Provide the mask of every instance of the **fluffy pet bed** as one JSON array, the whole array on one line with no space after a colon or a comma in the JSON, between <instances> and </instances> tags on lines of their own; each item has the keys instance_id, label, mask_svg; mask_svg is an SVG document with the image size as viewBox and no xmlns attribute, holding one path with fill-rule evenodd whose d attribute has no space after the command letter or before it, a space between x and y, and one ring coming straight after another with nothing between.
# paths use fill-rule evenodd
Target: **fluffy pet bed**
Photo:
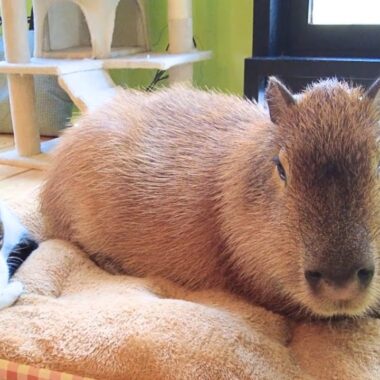
<instances>
[{"instance_id":1,"label":"fluffy pet bed","mask_svg":"<svg viewBox=\"0 0 380 380\"><path fill-rule=\"evenodd\" d=\"M330 323L296 323L224 292L213 290L193 293L161 279L110 275L92 263L81 250L64 241L47 240L28 258L15 276L24 283L26 291L13 307L0 311L0 358L101 379L309 379L380 379L380 320L368 319ZM36 223L40 219L33 211L21 212L29 227L36 232L41 231Z\"/></svg>"}]
</instances>

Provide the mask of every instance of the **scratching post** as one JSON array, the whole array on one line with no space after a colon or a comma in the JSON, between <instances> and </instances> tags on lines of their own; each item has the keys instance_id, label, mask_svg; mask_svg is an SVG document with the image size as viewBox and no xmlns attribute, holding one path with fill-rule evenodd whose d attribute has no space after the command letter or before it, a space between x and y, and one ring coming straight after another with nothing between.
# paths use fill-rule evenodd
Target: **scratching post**
<instances>
[{"instance_id":1,"label":"scratching post","mask_svg":"<svg viewBox=\"0 0 380 380\"><path fill-rule=\"evenodd\" d=\"M150 51L143 0L33 0L35 36L34 56L30 57L28 38L26 0L1 0L6 61L0 61L0 73L8 75L12 119L16 145L16 150L0 153L0 163L30 168L45 169L50 161L47 153L55 143L51 141L39 144L39 130L36 117L33 75L53 75L57 77L58 83L67 93L74 103L82 111L93 109L112 98L117 91L108 71L118 69L144 69L169 70L171 83L181 81L192 81L192 63L211 58L211 51L197 51L193 46L192 15L192 0L168 0L169 52L159 53Z\"/></svg>"},{"instance_id":2,"label":"scratching post","mask_svg":"<svg viewBox=\"0 0 380 380\"><path fill-rule=\"evenodd\" d=\"M91 1L75 0L82 5L86 18L90 32L93 51L93 57L100 58L105 58L111 56L111 48L112 36L114 31L116 10L119 0L109 0L105 1L101 0L92 0Z\"/></svg>"},{"instance_id":3,"label":"scratching post","mask_svg":"<svg viewBox=\"0 0 380 380\"><path fill-rule=\"evenodd\" d=\"M14 135L16 148L20 156L28 156L40 153L40 141L35 108L34 78L30 75L8 74L8 78L9 94ZM25 0L1 0L1 6L5 47L5 58L8 63L29 63L30 59L30 54L28 42L28 30L26 4Z\"/></svg>"},{"instance_id":4,"label":"scratching post","mask_svg":"<svg viewBox=\"0 0 380 380\"><path fill-rule=\"evenodd\" d=\"M99 59L114 58L150 50L146 25L145 12L143 8L142 0L33 0L35 23L35 57L72 59L85 58L94 58ZM123 14L123 25L119 22L115 24L118 8ZM117 46L112 46L114 33L120 37ZM120 40L121 29L124 35Z\"/></svg>"},{"instance_id":5,"label":"scratching post","mask_svg":"<svg viewBox=\"0 0 380 380\"><path fill-rule=\"evenodd\" d=\"M168 0L168 17L169 51L171 53L187 53L194 50L193 39L192 12L192 0ZM169 70L169 79L170 83L185 81L192 81L193 73L193 68L191 63L175 67L174 67Z\"/></svg>"}]
</instances>

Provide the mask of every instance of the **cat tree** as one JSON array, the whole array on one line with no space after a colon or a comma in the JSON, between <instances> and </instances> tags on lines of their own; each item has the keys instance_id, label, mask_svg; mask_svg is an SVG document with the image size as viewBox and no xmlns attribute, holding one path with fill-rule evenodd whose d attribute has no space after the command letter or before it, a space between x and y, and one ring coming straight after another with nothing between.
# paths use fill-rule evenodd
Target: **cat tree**
<instances>
[{"instance_id":1,"label":"cat tree","mask_svg":"<svg viewBox=\"0 0 380 380\"><path fill-rule=\"evenodd\" d=\"M165 53L152 53L150 49L143 0L33 0L35 35L34 53L32 58L29 50L27 34L28 30L26 4L26 0L1 0L1 5L5 51L5 61L0 62L0 73L7 73L13 126L16 150L0 154L0 163L39 168L45 168L48 164L48 156L40 153L48 151L55 142L40 143L39 134L34 103L34 88L33 75L56 75L60 86L66 91L76 106L82 111L97 107L115 94L116 86L108 73L108 69L120 69L137 68L169 70L170 82L192 80L192 63L198 61L210 58L211 52L194 50L192 26L192 0L168 0L168 21L169 51Z\"/></svg>"}]
</instances>

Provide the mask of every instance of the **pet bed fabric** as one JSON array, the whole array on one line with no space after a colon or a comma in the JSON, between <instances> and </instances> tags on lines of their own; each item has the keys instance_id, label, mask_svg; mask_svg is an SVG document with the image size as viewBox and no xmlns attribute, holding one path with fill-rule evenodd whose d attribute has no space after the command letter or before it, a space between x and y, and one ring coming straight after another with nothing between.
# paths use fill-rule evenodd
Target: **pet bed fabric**
<instances>
[{"instance_id":1,"label":"pet bed fabric","mask_svg":"<svg viewBox=\"0 0 380 380\"><path fill-rule=\"evenodd\" d=\"M325 380L342 379L380 379L380 319L368 319L330 323L295 322L219 290L191 292L172 283L158 278L137 278L129 276L111 275L95 265L79 248L61 240L47 240L29 257L16 274L16 279L24 282L25 292L14 306L0 311L0 358L31 365L104 380L151 379L159 380L204 379L224 380L243 379L321 379ZM37 209L24 210L28 203L19 205L8 205L14 210L18 210L27 226L37 233L42 231Z\"/></svg>"}]
</instances>

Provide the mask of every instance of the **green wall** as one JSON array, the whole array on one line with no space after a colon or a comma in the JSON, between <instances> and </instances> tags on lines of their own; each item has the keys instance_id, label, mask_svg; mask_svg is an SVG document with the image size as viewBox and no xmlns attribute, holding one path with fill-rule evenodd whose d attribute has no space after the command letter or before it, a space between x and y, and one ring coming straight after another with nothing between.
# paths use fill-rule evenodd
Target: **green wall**
<instances>
[{"instance_id":1,"label":"green wall","mask_svg":"<svg viewBox=\"0 0 380 380\"><path fill-rule=\"evenodd\" d=\"M194 0L194 32L200 48L212 50L214 54L214 58L209 62L200 63L196 65L194 79L197 84L202 86L215 87L226 91L243 94L244 70L244 59L252 54L253 0Z\"/></svg>"},{"instance_id":2,"label":"green wall","mask_svg":"<svg viewBox=\"0 0 380 380\"><path fill-rule=\"evenodd\" d=\"M199 49L213 50L213 58L207 61L194 64L194 81L196 85L204 87L217 88L225 91L239 94L243 94L243 82L244 58L251 56L252 46L253 0L193 0L193 12L194 36ZM167 0L146 0L150 35L153 51L164 51L168 43L167 28ZM130 70L126 72L118 72L112 74L115 80L119 83L134 87L139 86L147 86L152 80L154 73L150 71L138 70Z\"/></svg>"}]
</instances>

